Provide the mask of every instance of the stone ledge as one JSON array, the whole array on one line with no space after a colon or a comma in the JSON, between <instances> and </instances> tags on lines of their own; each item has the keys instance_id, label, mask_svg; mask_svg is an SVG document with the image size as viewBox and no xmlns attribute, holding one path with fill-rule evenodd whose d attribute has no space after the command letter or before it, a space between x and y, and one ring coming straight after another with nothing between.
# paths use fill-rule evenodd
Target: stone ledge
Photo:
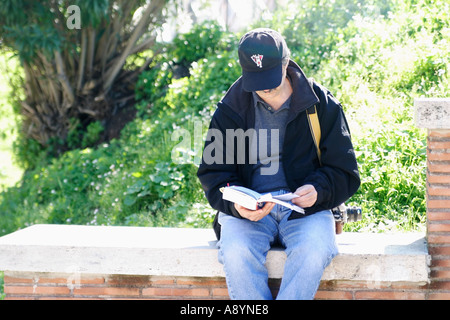
<instances>
[{"instance_id":1,"label":"stone ledge","mask_svg":"<svg viewBox=\"0 0 450 320\"><path fill-rule=\"evenodd\" d=\"M75 273L90 274L135 275L206 277L224 277L222 265L217 261L217 250L214 232L210 229L193 229L130 227L81 226L76 225L35 225L0 238L0 271L23 272ZM335 258L325 272L322 280L388 281L392 282L401 281L427 283L429 278L429 266L430 258L428 254L424 235L420 233L377 234L357 233L344 233L337 236L340 255ZM283 250L275 248L268 252L267 263L270 278L281 278L286 257Z\"/></svg>"}]
</instances>

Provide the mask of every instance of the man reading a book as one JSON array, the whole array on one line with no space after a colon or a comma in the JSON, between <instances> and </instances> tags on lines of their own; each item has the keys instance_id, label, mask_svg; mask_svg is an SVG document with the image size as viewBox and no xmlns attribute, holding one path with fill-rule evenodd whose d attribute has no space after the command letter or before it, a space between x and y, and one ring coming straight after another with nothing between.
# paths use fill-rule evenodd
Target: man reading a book
<instances>
[{"instance_id":1,"label":"man reading a book","mask_svg":"<svg viewBox=\"0 0 450 320\"><path fill-rule=\"evenodd\" d=\"M238 51L243 74L229 89L218 105L210 124L210 129L222 134L222 138L207 138L198 174L207 198L212 207L218 210L214 227L219 239L219 260L224 266L229 294L232 299L273 299L272 294L268 285L268 274L265 264L266 255L272 245L284 246L287 256L283 279L276 299L313 299L317 290L324 270L337 253L334 218L330 210L350 198L358 190L360 179L349 130L341 105L327 89L306 77L299 65L290 59L290 53L285 41L279 33L271 29L259 28L246 33L240 40ZM305 210L299 212L271 202L249 209L222 198L221 188L234 185L246 187L263 194L281 195L292 192L299 196L290 201ZM320 151L316 148L307 113L317 113L321 128ZM231 148L226 145L231 140L240 139L236 132L245 132L241 140Z\"/></svg>"}]
</instances>

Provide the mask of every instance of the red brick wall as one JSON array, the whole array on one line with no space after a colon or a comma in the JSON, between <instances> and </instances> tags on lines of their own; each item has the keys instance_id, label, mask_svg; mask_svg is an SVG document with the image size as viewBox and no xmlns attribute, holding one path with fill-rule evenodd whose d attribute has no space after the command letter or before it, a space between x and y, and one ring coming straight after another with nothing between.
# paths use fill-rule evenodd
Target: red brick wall
<instances>
[{"instance_id":1,"label":"red brick wall","mask_svg":"<svg viewBox=\"0 0 450 320\"><path fill-rule=\"evenodd\" d=\"M432 258L431 265L431 271L430 298L443 299L450 299L450 130L428 130L427 155L427 214L428 222L427 227L428 249Z\"/></svg>"},{"instance_id":2,"label":"red brick wall","mask_svg":"<svg viewBox=\"0 0 450 320\"><path fill-rule=\"evenodd\" d=\"M21 274L15 273L11 275L6 272L4 279L4 287L7 299L22 299L26 298L33 299L221 299L228 298L226 285L223 279L211 278L186 278L118 275L76 275L64 274L57 275L32 273L34 274Z\"/></svg>"},{"instance_id":3,"label":"red brick wall","mask_svg":"<svg viewBox=\"0 0 450 320\"><path fill-rule=\"evenodd\" d=\"M80 275L76 276L68 274L64 275L34 274L11 274L5 273L5 287L6 299L115 299L197 299L206 300L215 299L220 300L229 299L225 281L223 278L197 278L175 277L125 276ZM426 299L427 286L413 283L371 283L360 281L324 281L321 285L315 299L397 299L401 300L410 299ZM280 284L280 280L270 280L270 285L275 296Z\"/></svg>"},{"instance_id":4,"label":"red brick wall","mask_svg":"<svg viewBox=\"0 0 450 320\"><path fill-rule=\"evenodd\" d=\"M429 130L427 154L427 215L428 219L427 228L428 249L432 259L431 263L430 284L388 282L338 281L323 281L316 295L316 299L397 299L401 300L430 299L443 299L450 300L450 130ZM72 275L62 275L11 273L5 272L4 287L7 299L179 299L229 299L224 278L195 278L177 277ZM269 280L275 295L280 285L280 280Z\"/></svg>"}]
</instances>

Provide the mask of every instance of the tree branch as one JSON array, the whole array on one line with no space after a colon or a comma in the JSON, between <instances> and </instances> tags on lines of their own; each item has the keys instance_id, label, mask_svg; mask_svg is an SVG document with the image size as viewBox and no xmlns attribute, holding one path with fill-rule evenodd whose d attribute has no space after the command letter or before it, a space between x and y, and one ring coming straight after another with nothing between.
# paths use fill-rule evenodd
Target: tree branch
<instances>
[{"instance_id":1,"label":"tree branch","mask_svg":"<svg viewBox=\"0 0 450 320\"><path fill-rule=\"evenodd\" d=\"M79 63L78 68L77 92L79 92L81 89L83 85L84 79L84 71L86 59L87 47L87 37L86 32L83 28L81 35L81 50Z\"/></svg>"},{"instance_id":2,"label":"tree branch","mask_svg":"<svg viewBox=\"0 0 450 320\"><path fill-rule=\"evenodd\" d=\"M128 42L126 47L111 69L111 70L107 75L103 85L103 89L105 92L109 91L117 75L120 71L124 64L126 59L132 51L133 47L144 31L144 27L148 26L150 18L155 12L159 11L163 8L166 1L164 0L153 0L148 6L144 12L139 22L133 32Z\"/></svg>"},{"instance_id":3,"label":"tree branch","mask_svg":"<svg viewBox=\"0 0 450 320\"><path fill-rule=\"evenodd\" d=\"M94 61L95 45L96 30L95 30L90 27L88 29L88 41L87 60L87 69L88 77L91 77L92 75Z\"/></svg>"},{"instance_id":4,"label":"tree branch","mask_svg":"<svg viewBox=\"0 0 450 320\"><path fill-rule=\"evenodd\" d=\"M129 55L131 55L142 51L148 48L155 43L155 37L147 37L147 38L143 40L140 44L134 47L131 51Z\"/></svg>"},{"instance_id":5,"label":"tree branch","mask_svg":"<svg viewBox=\"0 0 450 320\"><path fill-rule=\"evenodd\" d=\"M67 109L72 106L75 100L75 97L71 86L65 73L62 58L60 54L60 52L55 50L54 52L55 58L56 68L57 70L58 78L68 99L68 104L63 107Z\"/></svg>"},{"instance_id":6,"label":"tree branch","mask_svg":"<svg viewBox=\"0 0 450 320\"><path fill-rule=\"evenodd\" d=\"M35 79L38 81L41 91L45 91L48 98L55 106L55 107L59 107L60 103L59 86L57 88L55 85L55 80L57 81L55 78L54 66L51 64L42 52L37 52L37 55L41 61L43 66L41 69L45 73L45 77L39 77ZM45 82L42 85L41 81Z\"/></svg>"}]
</instances>

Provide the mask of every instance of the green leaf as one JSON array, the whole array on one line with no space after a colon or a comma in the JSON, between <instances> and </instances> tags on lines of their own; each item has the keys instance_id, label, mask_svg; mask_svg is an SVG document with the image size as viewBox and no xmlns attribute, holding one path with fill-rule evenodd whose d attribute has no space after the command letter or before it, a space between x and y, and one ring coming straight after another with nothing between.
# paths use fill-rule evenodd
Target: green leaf
<instances>
[{"instance_id":1,"label":"green leaf","mask_svg":"<svg viewBox=\"0 0 450 320\"><path fill-rule=\"evenodd\" d=\"M124 200L124 205L129 206L131 206L135 204L137 199L133 196L127 195Z\"/></svg>"}]
</instances>

